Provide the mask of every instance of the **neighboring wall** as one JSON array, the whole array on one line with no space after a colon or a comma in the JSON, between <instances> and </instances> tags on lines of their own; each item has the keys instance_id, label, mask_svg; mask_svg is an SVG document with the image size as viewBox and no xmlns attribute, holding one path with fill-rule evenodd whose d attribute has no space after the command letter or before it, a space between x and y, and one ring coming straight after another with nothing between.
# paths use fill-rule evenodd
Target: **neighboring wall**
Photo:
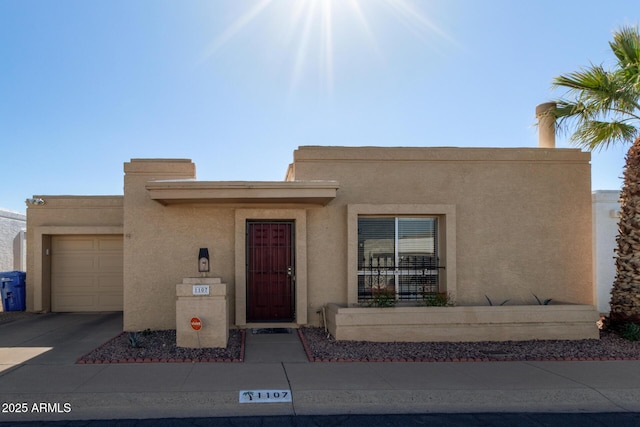
<instances>
[{"instance_id":1,"label":"neighboring wall","mask_svg":"<svg viewBox=\"0 0 640 427\"><path fill-rule=\"evenodd\" d=\"M406 214L428 212L442 214L451 235L444 237L447 290L452 290L459 305L487 305L486 295L496 302L510 300L509 304L537 303L533 294L542 299L552 298L554 302L594 304L592 268L590 154L573 149L445 148L399 148L301 147L296 152L287 179L304 180L332 179L340 182L338 197L325 208L308 210L309 262L309 312L313 313L326 303L355 303L355 268L357 248L353 238L346 244L345 235L355 236L353 211Z\"/></svg>"},{"instance_id":2,"label":"neighboring wall","mask_svg":"<svg viewBox=\"0 0 640 427\"><path fill-rule=\"evenodd\" d=\"M26 294L27 311L51 311L51 258L50 254L51 244L51 237L57 235L122 235L123 213L123 196L49 196L43 195L35 197L45 200L43 205L30 205L27 210L27 220L29 225L27 235L27 242L28 254Z\"/></svg>"},{"instance_id":3,"label":"neighboring wall","mask_svg":"<svg viewBox=\"0 0 640 427\"><path fill-rule=\"evenodd\" d=\"M598 312L608 313L610 309L611 290L615 277L615 259L614 261L619 216L620 204L619 200L620 192L612 190L593 191L592 199L593 205L593 232L594 240L593 259L595 288Z\"/></svg>"},{"instance_id":4,"label":"neighboring wall","mask_svg":"<svg viewBox=\"0 0 640 427\"><path fill-rule=\"evenodd\" d=\"M0 209L0 271L25 271L26 267L26 237L25 233L26 227L26 215L21 213Z\"/></svg>"}]
</instances>

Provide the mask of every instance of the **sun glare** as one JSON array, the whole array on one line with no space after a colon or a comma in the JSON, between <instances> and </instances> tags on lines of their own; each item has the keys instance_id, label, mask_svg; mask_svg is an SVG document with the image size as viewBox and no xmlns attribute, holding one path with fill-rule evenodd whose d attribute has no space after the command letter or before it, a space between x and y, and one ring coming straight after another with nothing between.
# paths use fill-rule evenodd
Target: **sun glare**
<instances>
[{"instance_id":1,"label":"sun glare","mask_svg":"<svg viewBox=\"0 0 640 427\"><path fill-rule=\"evenodd\" d=\"M393 21L423 42L432 42L434 38L443 39L450 43L455 43L452 38L430 20L408 0L256 0L212 41L202 56L202 62L205 62L229 45L244 30L253 25L264 24L266 20L274 21L267 24L272 30L260 43L273 42L285 46L286 57L282 59L288 61L291 67L289 85L292 92L312 72L316 75L324 89L331 93L333 89L335 76L335 46L349 44L356 35L365 42L378 59L384 57L378 39L384 37L384 31L374 25L383 21L388 16L393 17Z\"/></svg>"}]
</instances>

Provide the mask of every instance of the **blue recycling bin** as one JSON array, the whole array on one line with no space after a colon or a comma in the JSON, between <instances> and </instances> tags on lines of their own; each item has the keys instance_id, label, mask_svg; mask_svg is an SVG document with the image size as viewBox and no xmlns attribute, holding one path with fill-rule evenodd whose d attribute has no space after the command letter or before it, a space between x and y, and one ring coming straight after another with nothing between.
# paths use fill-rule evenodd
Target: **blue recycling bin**
<instances>
[{"instance_id":1,"label":"blue recycling bin","mask_svg":"<svg viewBox=\"0 0 640 427\"><path fill-rule=\"evenodd\" d=\"M26 286L26 273L19 271L12 271L8 272L0 272L0 294L4 311L26 311L26 306L25 292Z\"/></svg>"}]
</instances>

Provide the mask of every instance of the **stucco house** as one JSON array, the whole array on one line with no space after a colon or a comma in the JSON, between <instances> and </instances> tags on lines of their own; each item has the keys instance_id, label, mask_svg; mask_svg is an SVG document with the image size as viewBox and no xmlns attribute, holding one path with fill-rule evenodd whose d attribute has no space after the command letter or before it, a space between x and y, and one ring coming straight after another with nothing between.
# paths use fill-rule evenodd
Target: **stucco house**
<instances>
[{"instance_id":1,"label":"stucco house","mask_svg":"<svg viewBox=\"0 0 640 427\"><path fill-rule=\"evenodd\" d=\"M28 206L28 252L27 307L28 311L89 311L124 310L124 330L176 329L176 286L186 278L198 278L198 256L202 247L210 254L208 277L218 277L226 285L227 321L230 328L277 326L325 325L337 339L402 340L463 340L553 338L598 338L593 280L590 171L590 154L576 149L534 148L350 147L301 146L295 151L283 182L197 181L195 163L186 159L134 159L124 164L124 196L33 196L41 203ZM425 293L449 294L456 307L425 307L420 304ZM372 308L365 305L383 289L399 301L394 308ZM537 305L536 298L553 300L549 306Z\"/></svg>"}]
</instances>

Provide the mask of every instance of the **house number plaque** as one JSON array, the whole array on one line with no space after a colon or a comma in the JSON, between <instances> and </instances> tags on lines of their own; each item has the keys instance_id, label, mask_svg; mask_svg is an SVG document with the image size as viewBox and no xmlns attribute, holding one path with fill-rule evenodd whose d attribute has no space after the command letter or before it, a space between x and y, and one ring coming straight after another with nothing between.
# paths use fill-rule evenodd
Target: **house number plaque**
<instances>
[{"instance_id":1,"label":"house number plaque","mask_svg":"<svg viewBox=\"0 0 640 427\"><path fill-rule=\"evenodd\" d=\"M192 291L193 295L200 295L200 296L204 295L208 295L210 294L210 290L209 285L208 285L196 284L198 285L193 285Z\"/></svg>"},{"instance_id":2,"label":"house number plaque","mask_svg":"<svg viewBox=\"0 0 640 427\"><path fill-rule=\"evenodd\" d=\"M292 400L290 390L244 390L239 392L239 403L270 403L291 402Z\"/></svg>"}]
</instances>

